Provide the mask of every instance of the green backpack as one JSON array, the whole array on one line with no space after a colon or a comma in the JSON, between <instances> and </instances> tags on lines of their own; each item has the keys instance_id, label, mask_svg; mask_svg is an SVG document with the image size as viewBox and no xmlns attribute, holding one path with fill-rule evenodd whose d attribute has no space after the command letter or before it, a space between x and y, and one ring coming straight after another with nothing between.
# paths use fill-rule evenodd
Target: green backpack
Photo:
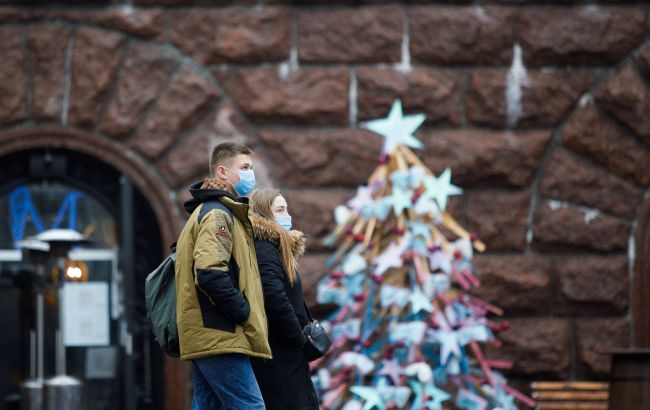
<instances>
[{"instance_id":1,"label":"green backpack","mask_svg":"<svg viewBox=\"0 0 650 410\"><path fill-rule=\"evenodd\" d=\"M175 277L175 263L176 257L175 246L172 246L172 252L164 259L160 265L147 276L145 283L145 298L147 313L151 329L157 342L165 353L173 357L179 357L180 353L178 332L176 320L176 300Z\"/></svg>"}]
</instances>

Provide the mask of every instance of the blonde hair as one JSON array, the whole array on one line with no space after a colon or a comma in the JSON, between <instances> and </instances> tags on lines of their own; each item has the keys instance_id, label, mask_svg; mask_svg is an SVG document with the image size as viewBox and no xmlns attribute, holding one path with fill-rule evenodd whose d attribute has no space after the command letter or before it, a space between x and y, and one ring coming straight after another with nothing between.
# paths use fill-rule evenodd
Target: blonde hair
<instances>
[{"instance_id":1,"label":"blonde hair","mask_svg":"<svg viewBox=\"0 0 650 410\"><path fill-rule=\"evenodd\" d=\"M272 209L272 203L277 197L282 195L279 190L271 188L260 188L253 191L249 198L249 202L255 212L276 226L279 234L280 250L285 271L287 275L290 284L293 286L297 275L296 270L297 264L292 252L292 240L288 232L276 222Z\"/></svg>"}]
</instances>

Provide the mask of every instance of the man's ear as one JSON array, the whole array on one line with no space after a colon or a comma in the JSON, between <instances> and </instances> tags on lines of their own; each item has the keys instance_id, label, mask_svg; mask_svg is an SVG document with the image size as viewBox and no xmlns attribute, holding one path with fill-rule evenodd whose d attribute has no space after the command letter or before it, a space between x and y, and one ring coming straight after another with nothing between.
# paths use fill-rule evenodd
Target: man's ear
<instances>
[{"instance_id":1,"label":"man's ear","mask_svg":"<svg viewBox=\"0 0 650 410\"><path fill-rule=\"evenodd\" d=\"M214 170L214 177L217 179L223 180L227 179L226 170L224 166L220 165L218 166L216 166Z\"/></svg>"}]
</instances>

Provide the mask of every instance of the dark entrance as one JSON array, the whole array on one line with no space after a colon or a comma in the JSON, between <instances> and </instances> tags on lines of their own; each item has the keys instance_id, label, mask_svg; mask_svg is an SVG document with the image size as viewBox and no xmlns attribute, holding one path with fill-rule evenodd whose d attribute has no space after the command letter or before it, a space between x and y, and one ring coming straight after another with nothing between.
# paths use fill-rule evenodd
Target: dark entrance
<instances>
[{"instance_id":1,"label":"dark entrance","mask_svg":"<svg viewBox=\"0 0 650 410\"><path fill-rule=\"evenodd\" d=\"M86 381L85 408L89 410L110 409L163 409L163 359L161 351L152 341L146 321L143 290L144 278L162 258L161 233L154 212L141 192L131 183L131 179L108 164L86 154L62 149L36 149L13 153L0 159L0 201L14 201L0 205L0 260L0 293L0 327L4 334L0 348L0 405L8 409L19 408L18 396L19 384L30 375L30 330L34 328L33 291L26 271L30 268L11 258L14 235L28 236L38 229L32 214L36 214L42 227L75 224L77 230L93 235L95 244L108 256L114 251L114 258L102 258L102 252L94 252L100 257L86 261L88 281L107 282L109 290L109 344L99 347L67 347L68 373ZM51 331L56 327L56 298L46 294L45 377L52 376L54 369L54 336ZM26 201L25 193L33 195ZM15 221L23 222L18 228ZM70 202L65 206L63 198Z\"/></svg>"}]
</instances>

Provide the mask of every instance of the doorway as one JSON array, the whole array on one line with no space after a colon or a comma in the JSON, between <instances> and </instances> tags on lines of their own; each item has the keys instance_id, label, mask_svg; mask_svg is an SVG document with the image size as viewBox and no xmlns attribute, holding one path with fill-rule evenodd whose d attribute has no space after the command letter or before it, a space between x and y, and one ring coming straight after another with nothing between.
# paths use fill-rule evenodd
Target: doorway
<instances>
[{"instance_id":1,"label":"doorway","mask_svg":"<svg viewBox=\"0 0 650 410\"><path fill-rule=\"evenodd\" d=\"M162 353L151 337L146 318L143 287L145 276L162 260L161 230L153 210L143 194L131 183L131 179L109 164L87 154L67 149L38 148L15 152L0 158L0 284L0 308L4 312L17 312L11 315L0 315L0 328L11 330L5 333L0 351L0 398L7 409L18 408L19 384L29 377L33 368L31 334L34 327L33 290L28 276L29 267L20 261L20 253L12 246L16 239L32 235L41 230L56 227L71 228L86 234L92 242L91 249L75 249L70 258L80 265L79 272L84 272L83 280L105 290L107 311L98 310L98 315L105 315L108 326L108 336L89 341L83 339L65 348L69 363L68 373L84 380L84 406L86 410L115 409L159 409L164 407L164 377ZM57 298L46 293L45 376L53 375L54 341L53 330L56 326Z\"/></svg>"}]
</instances>

